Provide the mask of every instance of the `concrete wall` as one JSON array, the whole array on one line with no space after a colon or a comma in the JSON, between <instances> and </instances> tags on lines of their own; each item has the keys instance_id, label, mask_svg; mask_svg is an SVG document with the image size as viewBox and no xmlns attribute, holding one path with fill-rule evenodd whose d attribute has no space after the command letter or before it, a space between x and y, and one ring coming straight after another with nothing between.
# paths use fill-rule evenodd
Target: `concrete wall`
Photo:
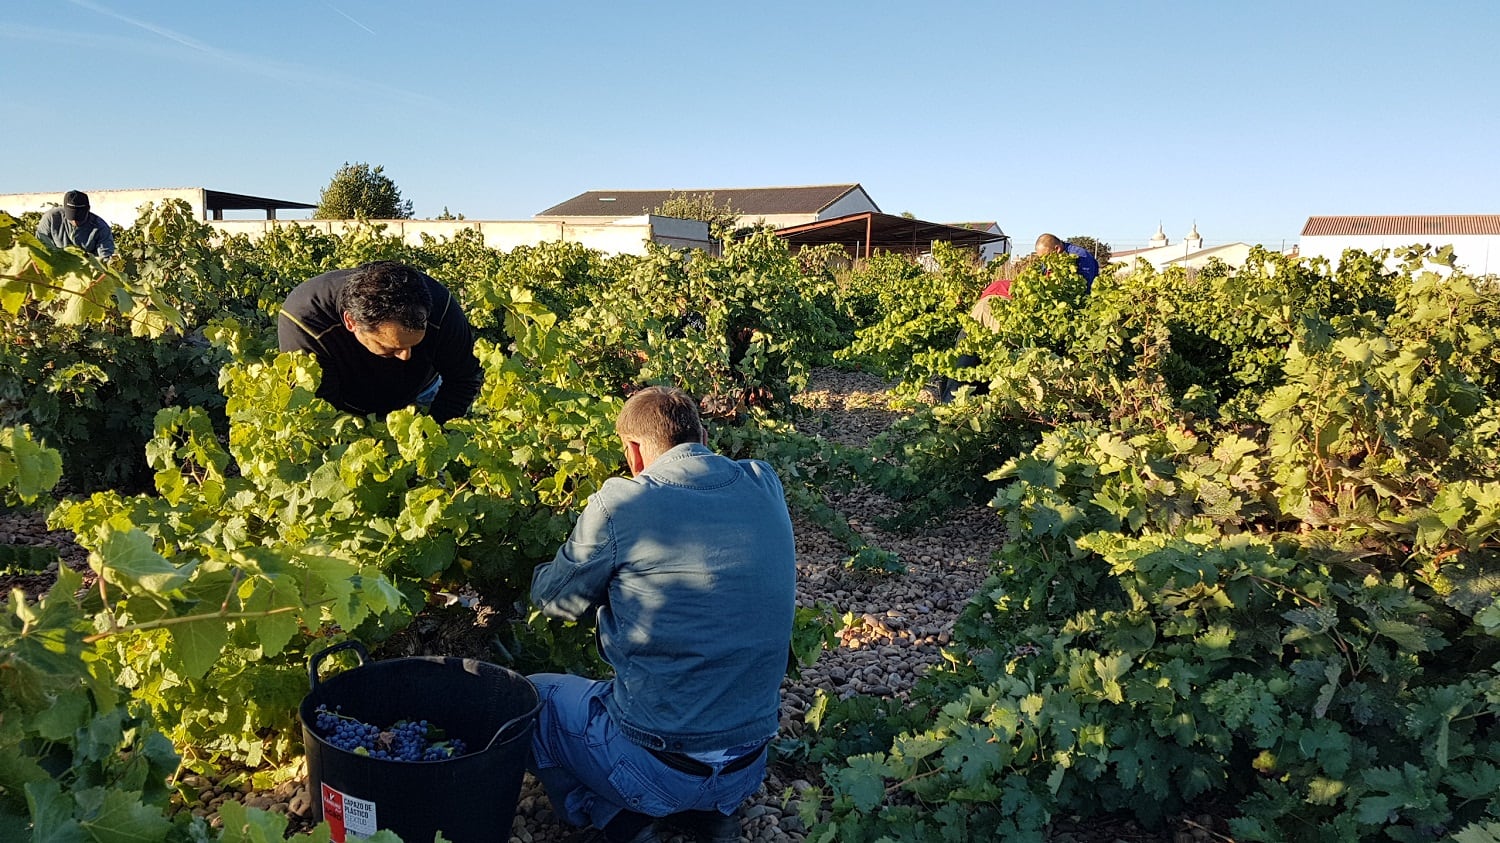
<instances>
[{"instance_id":1,"label":"concrete wall","mask_svg":"<svg viewBox=\"0 0 1500 843\"><path fill-rule=\"evenodd\" d=\"M206 196L203 188L167 188L163 189L102 190L84 190L89 197L92 212L114 225L129 227L136 223L142 205L169 199L182 199L192 207L196 217L202 220L206 215ZM16 215L30 211L44 211L62 204L64 192L0 194L0 210Z\"/></svg>"},{"instance_id":2,"label":"concrete wall","mask_svg":"<svg viewBox=\"0 0 1500 843\"><path fill-rule=\"evenodd\" d=\"M1348 235L1344 236L1302 236L1299 242L1299 254L1304 257L1324 257L1336 268L1345 249L1356 249L1371 251L1382 249L1402 250L1413 245L1453 246L1455 258L1459 267L1474 275L1500 274L1500 235L1455 235L1435 239L1430 236L1416 235Z\"/></svg>"},{"instance_id":3,"label":"concrete wall","mask_svg":"<svg viewBox=\"0 0 1500 843\"><path fill-rule=\"evenodd\" d=\"M461 230L479 230L487 247L503 251L555 241L575 242L607 254L646 254L648 241L683 248L710 249L707 224L700 221L644 215L603 222L451 220L378 220L370 222L385 226L383 234L400 237L407 244L420 245L424 234L436 238L451 239ZM311 227L326 233L342 233L359 224L350 220L209 220L205 224L227 234L243 234L255 239L275 226L298 225Z\"/></svg>"}]
</instances>

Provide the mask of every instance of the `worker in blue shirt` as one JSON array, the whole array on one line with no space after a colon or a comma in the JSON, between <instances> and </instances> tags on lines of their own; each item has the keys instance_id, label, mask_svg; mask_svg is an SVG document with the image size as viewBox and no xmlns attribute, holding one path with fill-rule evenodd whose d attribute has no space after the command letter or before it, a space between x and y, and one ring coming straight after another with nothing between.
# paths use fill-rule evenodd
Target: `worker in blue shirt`
<instances>
[{"instance_id":1,"label":"worker in blue shirt","mask_svg":"<svg viewBox=\"0 0 1500 843\"><path fill-rule=\"evenodd\" d=\"M1036 240L1035 253L1040 256L1055 254L1068 254L1077 257L1077 271L1086 281L1090 289L1099 272L1099 266L1095 257L1083 248L1067 242L1050 233L1045 233Z\"/></svg>"},{"instance_id":2,"label":"worker in blue shirt","mask_svg":"<svg viewBox=\"0 0 1500 843\"><path fill-rule=\"evenodd\" d=\"M81 191L73 190L65 193L63 206L48 211L41 216L36 229L36 236L47 244L59 249L74 246L107 261L115 252L115 245L109 224L92 212L88 196Z\"/></svg>"}]
</instances>

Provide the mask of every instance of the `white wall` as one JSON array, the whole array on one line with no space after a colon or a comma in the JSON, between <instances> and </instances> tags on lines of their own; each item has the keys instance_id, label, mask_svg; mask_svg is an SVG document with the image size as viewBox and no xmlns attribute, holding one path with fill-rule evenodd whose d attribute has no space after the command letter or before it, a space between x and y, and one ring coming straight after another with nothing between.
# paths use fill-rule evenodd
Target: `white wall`
<instances>
[{"instance_id":1,"label":"white wall","mask_svg":"<svg viewBox=\"0 0 1500 843\"><path fill-rule=\"evenodd\" d=\"M1248 243L1236 242L1193 252L1185 258L1177 257L1158 265L1158 270L1164 266L1182 266L1193 269L1202 269L1215 259L1235 268L1242 267L1246 262L1252 247Z\"/></svg>"},{"instance_id":2,"label":"white wall","mask_svg":"<svg viewBox=\"0 0 1500 843\"><path fill-rule=\"evenodd\" d=\"M879 212L879 210L862 188L853 190L841 197L817 215L816 219L821 220L831 219L851 214L869 212Z\"/></svg>"},{"instance_id":3,"label":"white wall","mask_svg":"<svg viewBox=\"0 0 1500 843\"><path fill-rule=\"evenodd\" d=\"M460 229L478 229L488 247L503 251L555 241L575 242L608 254L646 254L648 241L681 248L710 249L707 223L650 215L603 222L574 223L557 221L406 220L377 220L369 222L385 226L383 234L400 237L406 243L420 245L423 233L438 238L452 239ZM256 239L275 226L302 225L328 233L341 233L360 224L349 220L209 220L204 224L227 234L244 234Z\"/></svg>"},{"instance_id":4,"label":"white wall","mask_svg":"<svg viewBox=\"0 0 1500 843\"><path fill-rule=\"evenodd\" d=\"M1137 260L1144 260L1158 271L1168 266L1181 266L1198 269L1206 266L1214 257L1234 268L1243 267L1252 245L1243 242L1229 243L1190 251L1184 240L1167 246L1141 251L1131 254L1111 257L1110 263L1123 265L1132 269Z\"/></svg>"},{"instance_id":5,"label":"white wall","mask_svg":"<svg viewBox=\"0 0 1500 843\"><path fill-rule=\"evenodd\" d=\"M142 205L171 199L182 199L192 206L195 216L201 219L205 216L206 200L205 190L201 188L166 188L161 189L103 190L83 190L89 196L91 211L109 223L123 227L130 227L136 222ZM31 211L43 211L62 204L64 192L0 194L0 210L16 215Z\"/></svg>"},{"instance_id":6,"label":"white wall","mask_svg":"<svg viewBox=\"0 0 1500 843\"><path fill-rule=\"evenodd\" d=\"M1324 257L1336 268L1345 249L1372 251L1383 249L1402 250L1415 244L1439 246L1452 244L1457 265L1473 275L1500 274L1500 235L1453 235L1437 238L1420 235L1346 235L1342 236L1322 235L1318 236L1304 235L1299 240L1299 254L1304 257Z\"/></svg>"}]
</instances>

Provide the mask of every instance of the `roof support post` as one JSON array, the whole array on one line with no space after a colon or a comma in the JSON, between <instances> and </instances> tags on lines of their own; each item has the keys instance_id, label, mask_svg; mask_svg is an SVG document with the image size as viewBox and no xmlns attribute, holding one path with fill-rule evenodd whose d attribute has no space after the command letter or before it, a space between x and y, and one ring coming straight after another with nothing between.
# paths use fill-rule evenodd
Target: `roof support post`
<instances>
[{"instance_id":1,"label":"roof support post","mask_svg":"<svg viewBox=\"0 0 1500 843\"><path fill-rule=\"evenodd\" d=\"M869 259L872 255L873 223L873 216L866 214L866 219L865 258Z\"/></svg>"}]
</instances>

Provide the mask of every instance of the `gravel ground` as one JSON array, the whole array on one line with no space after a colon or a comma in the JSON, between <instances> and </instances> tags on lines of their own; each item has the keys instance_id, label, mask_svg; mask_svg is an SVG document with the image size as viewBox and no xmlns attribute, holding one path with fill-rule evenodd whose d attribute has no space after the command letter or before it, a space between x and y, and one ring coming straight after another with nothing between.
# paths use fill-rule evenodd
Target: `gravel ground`
<instances>
[{"instance_id":1,"label":"gravel ground","mask_svg":"<svg viewBox=\"0 0 1500 843\"><path fill-rule=\"evenodd\" d=\"M904 697L924 670L941 660L940 648L948 642L955 617L986 576L989 555L999 545L1001 525L994 513L980 506L952 512L940 523L913 535L890 534L877 527L878 519L895 513L897 506L877 494L862 492L834 496L831 502L872 545L898 553L909 569L902 575L861 574L844 569L848 550L817 524L794 517L799 572L798 605L826 603L853 614L857 620L841 635L841 643L784 686L780 737L799 737L803 728L802 717L818 690L843 698L856 693ZM797 401L813 413L797 422L802 430L850 445L862 445L902 415L890 405L887 383L865 373L821 370ZM764 786L741 810L744 841L803 841L807 833L799 814L801 792L812 786L813 771L796 771L773 765ZM204 795L191 809L212 819L224 799L235 799L292 816L292 830L305 827L310 804L302 782L290 782L270 793L223 787L195 777L193 783ZM542 789L527 776L510 840L531 843L569 840L577 830L558 822ZM0 542L58 546L65 564L86 567L86 555L61 534L47 532L34 515L0 515ZM1080 825L1062 822L1053 838L1059 841L1149 841L1174 839L1144 834L1129 823Z\"/></svg>"}]
</instances>

